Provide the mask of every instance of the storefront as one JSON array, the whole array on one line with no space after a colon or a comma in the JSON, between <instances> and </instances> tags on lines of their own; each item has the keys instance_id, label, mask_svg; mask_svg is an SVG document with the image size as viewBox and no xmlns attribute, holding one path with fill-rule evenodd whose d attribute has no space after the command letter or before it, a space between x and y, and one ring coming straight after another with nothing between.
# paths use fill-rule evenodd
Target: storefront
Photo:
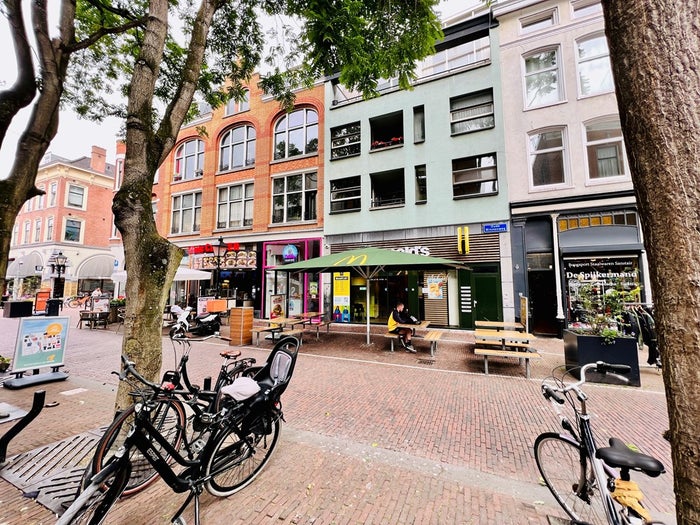
<instances>
[{"instance_id":1,"label":"storefront","mask_svg":"<svg viewBox=\"0 0 700 525\"><path fill-rule=\"evenodd\" d=\"M262 286L262 296L264 300L262 307L262 317L299 315L304 312L323 311L323 302L321 296L323 288L321 275L303 272L277 272L271 268L278 267L295 262L310 259L321 256L321 238L309 238L287 241L272 241L262 243L264 276Z\"/></svg>"}]
</instances>

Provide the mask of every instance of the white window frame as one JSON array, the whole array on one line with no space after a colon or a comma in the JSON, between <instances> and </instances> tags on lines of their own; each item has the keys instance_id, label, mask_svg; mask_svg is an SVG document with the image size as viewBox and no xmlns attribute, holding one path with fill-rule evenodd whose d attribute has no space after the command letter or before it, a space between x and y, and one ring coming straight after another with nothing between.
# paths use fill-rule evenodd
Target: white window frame
<instances>
[{"instance_id":1,"label":"white window frame","mask_svg":"<svg viewBox=\"0 0 700 525\"><path fill-rule=\"evenodd\" d=\"M583 98L595 96L602 94L614 92L614 83L612 70L606 38L604 33L597 33L595 34L587 35L576 40L576 55L577 77L578 91L579 97ZM594 63L607 64L607 76L609 76L609 82L608 87L586 93L583 92L582 71L583 66L592 64ZM580 45L581 43L602 39L605 45L605 52L582 58Z\"/></svg>"},{"instance_id":2,"label":"white window frame","mask_svg":"<svg viewBox=\"0 0 700 525\"><path fill-rule=\"evenodd\" d=\"M48 216L47 219L46 223L45 236L45 241L51 241L53 240L54 228L54 216Z\"/></svg>"},{"instance_id":3,"label":"white window frame","mask_svg":"<svg viewBox=\"0 0 700 525\"><path fill-rule=\"evenodd\" d=\"M498 194L499 189L498 180L498 164L496 152L490 152L452 160L452 186L454 199L461 199L485 196ZM456 189L479 185L479 191L470 193L458 193ZM459 170L455 170L455 164L461 161L467 162L473 162L473 166L464 168Z\"/></svg>"},{"instance_id":4,"label":"white window frame","mask_svg":"<svg viewBox=\"0 0 700 525\"><path fill-rule=\"evenodd\" d=\"M22 244L29 244L31 241L31 221L27 220L25 222L24 220L23 236L23 240Z\"/></svg>"},{"instance_id":5,"label":"white window frame","mask_svg":"<svg viewBox=\"0 0 700 525\"><path fill-rule=\"evenodd\" d=\"M520 34L527 34L543 30L556 25L559 23L558 11L556 7L519 18L519 28Z\"/></svg>"},{"instance_id":6,"label":"white window frame","mask_svg":"<svg viewBox=\"0 0 700 525\"><path fill-rule=\"evenodd\" d=\"M191 138L186 140L177 147L174 160L173 173L173 182L191 180L197 178L201 178L203 174L205 150L205 144L201 139L195 138ZM194 142L195 144L195 150L192 152L186 152L187 146ZM194 162L189 166L190 159Z\"/></svg>"},{"instance_id":7,"label":"white window frame","mask_svg":"<svg viewBox=\"0 0 700 525\"><path fill-rule=\"evenodd\" d=\"M82 219L78 219L74 217L69 218L64 218L62 233L62 242L68 242L81 243L83 239L84 233L84 222ZM73 222L79 224L78 240L68 239L67 234L68 222Z\"/></svg>"},{"instance_id":8,"label":"white window frame","mask_svg":"<svg viewBox=\"0 0 700 525\"><path fill-rule=\"evenodd\" d=\"M495 123L493 93L492 89L489 89L452 98L450 101L450 130L452 136L495 128ZM470 123L476 123L476 127L460 130L458 127ZM483 120L483 125L478 124ZM491 100L486 100L488 96Z\"/></svg>"},{"instance_id":9,"label":"white window frame","mask_svg":"<svg viewBox=\"0 0 700 525\"><path fill-rule=\"evenodd\" d=\"M528 168L528 180L530 191L544 191L566 187L570 184L570 178L568 156L568 137L566 126L558 126L556 127L551 127L534 130L527 134ZM534 180L533 168L534 158L538 155L544 155L549 154L561 151L563 177L564 181L550 184L541 184L535 185ZM548 148L533 151L532 147L533 145L532 139L536 136L553 132L559 132L561 135L561 145L553 148Z\"/></svg>"},{"instance_id":10,"label":"white window frame","mask_svg":"<svg viewBox=\"0 0 700 525\"><path fill-rule=\"evenodd\" d=\"M244 98L241 100L229 99L225 107L225 111L224 116L230 116L244 112L250 110L250 91L246 89L245 91Z\"/></svg>"},{"instance_id":11,"label":"white window frame","mask_svg":"<svg viewBox=\"0 0 700 525\"><path fill-rule=\"evenodd\" d=\"M583 123L584 150L586 159L585 165L587 185L595 185L612 183L624 181L630 179L629 167L628 167L626 151L619 118L616 114L615 116L602 117ZM594 177L591 176L590 155L589 148L598 148L605 145L614 145L617 151L618 164L622 162L622 169L623 173L617 175ZM605 125L607 124L613 124L606 129L614 129L619 130L619 135L608 138L590 140L588 135L590 127Z\"/></svg>"},{"instance_id":12,"label":"white window frame","mask_svg":"<svg viewBox=\"0 0 700 525\"><path fill-rule=\"evenodd\" d=\"M48 207L55 207L57 202L57 195L58 183L56 182L51 182L49 186L49 192Z\"/></svg>"},{"instance_id":13,"label":"white window frame","mask_svg":"<svg viewBox=\"0 0 700 525\"><path fill-rule=\"evenodd\" d=\"M356 212L361 211L362 205L361 175L355 175L354 176L344 177L329 181L330 203L329 214ZM354 202L357 201L357 207L345 208L343 203ZM345 184L356 182L356 185L351 186ZM338 183L344 183L340 186L337 186ZM340 203L340 209L333 209L338 207Z\"/></svg>"},{"instance_id":14,"label":"white window frame","mask_svg":"<svg viewBox=\"0 0 700 525\"><path fill-rule=\"evenodd\" d=\"M313 108L309 107L301 107L288 114L284 114L276 120L273 129L273 161L280 161L309 154L317 154L318 152L320 134L319 122L320 120L318 112ZM290 154L289 148L290 144L289 137L290 133L301 129L304 138L303 149L298 153ZM301 124L290 127L290 119L299 112L303 112L303 119ZM277 146L283 141L279 139L284 138L285 151L283 156L277 156ZM309 148L310 143L314 137L310 137L309 131L315 128L316 149ZM309 119L309 114L316 114L315 122Z\"/></svg>"},{"instance_id":15,"label":"white window frame","mask_svg":"<svg viewBox=\"0 0 700 525\"><path fill-rule=\"evenodd\" d=\"M185 192L176 194L171 196L170 229L170 235L189 235L197 233L201 231L202 197L202 191L196 190L197 191ZM185 229L183 223L183 217L188 210L191 214L191 220L188 225L188 229ZM182 203L187 196L192 196L192 204L185 207ZM177 230L174 228L176 221L178 226Z\"/></svg>"},{"instance_id":16,"label":"white window frame","mask_svg":"<svg viewBox=\"0 0 700 525\"><path fill-rule=\"evenodd\" d=\"M42 219L40 218L36 218L34 222L34 243L38 243L41 242L41 233Z\"/></svg>"},{"instance_id":17,"label":"white window frame","mask_svg":"<svg viewBox=\"0 0 700 525\"><path fill-rule=\"evenodd\" d=\"M283 176L272 178L272 183L271 196L272 200L271 211L271 224L276 225L318 221L318 172L314 171L287 174ZM289 212L293 209L289 198L293 196L300 198L301 207L300 218L289 218ZM289 184L292 179L301 176L301 187L298 189L289 189ZM282 214L282 220L276 220L275 214L279 210ZM279 191L279 181L283 181L282 191ZM307 199L313 200L311 206L307 206ZM276 202L282 197L282 203L279 207ZM313 216L309 215L313 212Z\"/></svg>"},{"instance_id":18,"label":"white window frame","mask_svg":"<svg viewBox=\"0 0 700 525\"><path fill-rule=\"evenodd\" d=\"M564 76L561 50L560 46L557 45L530 51L522 56L523 77L523 93L524 107L526 110L544 107L565 102ZM555 100L548 100L538 103L528 101L528 80L539 75L545 75L553 71L556 75L557 97ZM556 64L553 66L549 66L535 71L527 72L527 61L533 56L554 52Z\"/></svg>"},{"instance_id":19,"label":"white window frame","mask_svg":"<svg viewBox=\"0 0 700 525\"><path fill-rule=\"evenodd\" d=\"M581 18L595 15L602 16L602 5L600 0L571 0L572 18Z\"/></svg>"},{"instance_id":20,"label":"white window frame","mask_svg":"<svg viewBox=\"0 0 700 525\"><path fill-rule=\"evenodd\" d=\"M226 185L217 187L217 216L216 229L249 228L253 227L254 201L254 183L251 181ZM240 188L240 197L231 197L231 190L235 188ZM232 214L241 216L234 220L232 218ZM222 191L226 192L222 199ZM240 213L231 213L235 211L240 211Z\"/></svg>"},{"instance_id":21,"label":"white window frame","mask_svg":"<svg viewBox=\"0 0 700 525\"><path fill-rule=\"evenodd\" d=\"M87 202L87 188L83 186L76 184L72 183L68 183L66 190L66 207L75 208L85 210ZM75 204L71 202L71 195L77 194L71 190L74 188L81 190L81 194L80 205Z\"/></svg>"},{"instance_id":22,"label":"white window frame","mask_svg":"<svg viewBox=\"0 0 700 525\"><path fill-rule=\"evenodd\" d=\"M361 154L361 142L362 130L360 120L331 128L331 155L330 160L337 160L359 155Z\"/></svg>"},{"instance_id":23,"label":"white window frame","mask_svg":"<svg viewBox=\"0 0 700 525\"><path fill-rule=\"evenodd\" d=\"M256 130L252 125L244 124L243 125L235 126L227 130L222 136L219 146L219 172L224 172L247 168L255 165L256 145ZM243 146L243 163L240 165L233 165L233 153L235 146ZM234 132L241 129L243 130L243 139L239 140L233 141ZM227 157L228 164L225 168L223 164Z\"/></svg>"}]
</instances>

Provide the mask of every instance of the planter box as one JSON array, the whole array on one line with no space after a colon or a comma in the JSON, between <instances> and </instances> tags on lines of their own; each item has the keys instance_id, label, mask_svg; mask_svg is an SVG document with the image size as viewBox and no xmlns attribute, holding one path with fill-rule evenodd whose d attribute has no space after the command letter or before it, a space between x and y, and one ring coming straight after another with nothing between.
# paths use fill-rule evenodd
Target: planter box
<instances>
[{"instance_id":1,"label":"planter box","mask_svg":"<svg viewBox=\"0 0 700 525\"><path fill-rule=\"evenodd\" d=\"M613 344L604 344L604 340L601 336L583 335L564 330L564 339L565 363L567 369L576 377L580 379L580 367L586 364L602 361L612 364L623 364L631 367L631 372L625 376L629 379L628 386L641 386L639 368L637 341L633 338L616 338ZM586 377L592 382L623 385L624 383L612 376L589 372Z\"/></svg>"}]
</instances>

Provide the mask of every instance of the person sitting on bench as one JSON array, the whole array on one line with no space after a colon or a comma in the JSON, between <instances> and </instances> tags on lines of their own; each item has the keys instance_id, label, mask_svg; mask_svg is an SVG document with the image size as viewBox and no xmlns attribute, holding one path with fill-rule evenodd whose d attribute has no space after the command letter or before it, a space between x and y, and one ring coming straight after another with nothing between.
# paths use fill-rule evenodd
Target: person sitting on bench
<instances>
[{"instance_id":1,"label":"person sitting on bench","mask_svg":"<svg viewBox=\"0 0 700 525\"><path fill-rule=\"evenodd\" d=\"M406 350L408 352L417 353L411 342L412 330L409 328L403 328L398 326L398 324L411 324L412 320L409 316L404 314L404 305L402 302L398 302L392 312L388 320L387 325L389 332L398 334L399 340Z\"/></svg>"}]
</instances>

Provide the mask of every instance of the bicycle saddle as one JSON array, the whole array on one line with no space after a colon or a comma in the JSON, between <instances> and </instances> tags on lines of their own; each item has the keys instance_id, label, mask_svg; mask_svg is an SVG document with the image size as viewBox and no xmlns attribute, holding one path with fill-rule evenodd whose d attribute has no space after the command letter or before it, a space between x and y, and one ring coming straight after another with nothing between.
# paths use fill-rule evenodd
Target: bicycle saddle
<instances>
[{"instance_id":1,"label":"bicycle saddle","mask_svg":"<svg viewBox=\"0 0 700 525\"><path fill-rule=\"evenodd\" d=\"M663 464L655 458L630 449L622 440L612 437L609 441L610 447L600 448L596 451L596 457L602 460L611 467L617 468L630 469L643 472L651 477L656 477L665 472Z\"/></svg>"}]
</instances>

